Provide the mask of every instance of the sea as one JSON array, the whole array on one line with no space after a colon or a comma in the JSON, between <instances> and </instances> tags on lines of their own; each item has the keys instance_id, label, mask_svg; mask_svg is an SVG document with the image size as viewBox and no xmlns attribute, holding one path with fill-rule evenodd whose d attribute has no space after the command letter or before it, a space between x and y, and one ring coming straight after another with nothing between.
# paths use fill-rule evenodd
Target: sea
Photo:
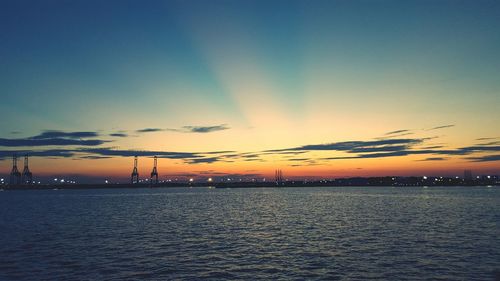
<instances>
[{"instance_id":1,"label":"sea","mask_svg":"<svg viewBox=\"0 0 500 281\"><path fill-rule=\"evenodd\" d=\"M203 187L179 188L141 188L66 190L25 190L0 192L0 280L481 280L497 280L500 276L500 187L313 187L291 188L244 188L222 189Z\"/></svg>"}]
</instances>

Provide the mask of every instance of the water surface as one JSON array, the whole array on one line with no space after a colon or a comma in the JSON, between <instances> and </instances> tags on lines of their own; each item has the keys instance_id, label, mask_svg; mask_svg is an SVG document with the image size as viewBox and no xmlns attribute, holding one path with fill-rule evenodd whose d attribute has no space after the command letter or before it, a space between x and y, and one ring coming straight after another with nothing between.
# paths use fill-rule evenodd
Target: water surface
<instances>
[{"instance_id":1,"label":"water surface","mask_svg":"<svg viewBox=\"0 0 500 281\"><path fill-rule=\"evenodd\" d=\"M161 189L58 190L0 191L0 280L123 280L146 279L152 280L235 279L277 279L298 280L309 279L342 280L373 279L408 280L436 279L451 280L492 280L494 271L500 270L500 187L392 188L388 187L319 187L315 188L281 188L225 189L191 188Z\"/></svg>"}]
</instances>

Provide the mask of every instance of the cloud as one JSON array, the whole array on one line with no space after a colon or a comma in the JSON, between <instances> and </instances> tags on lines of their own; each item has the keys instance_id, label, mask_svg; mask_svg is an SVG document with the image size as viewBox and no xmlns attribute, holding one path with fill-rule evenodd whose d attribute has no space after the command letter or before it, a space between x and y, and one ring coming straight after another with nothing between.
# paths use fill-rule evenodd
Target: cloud
<instances>
[{"instance_id":1,"label":"cloud","mask_svg":"<svg viewBox=\"0 0 500 281\"><path fill-rule=\"evenodd\" d=\"M313 160L309 160L307 161L302 162L299 164L294 164L288 165L291 167L301 167L316 166L321 165L321 164Z\"/></svg>"},{"instance_id":2,"label":"cloud","mask_svg":"<svg viewBox=\"0 0 500 281\"><path fill-rule=\"evenodd\" d=\"M214 151L210 152L203 152L203 154L223 154L234 153L237 151Z\"/></svg>"},{"instance_id":3,"label":"cloud","mask_svg":"<svg viewBox=\"0 0 500 281\"><path fill-rule=\"evenodd\" d=\"M311 159L309 158L289 158L291 159L287 159L287 161L307 161Z\"/></svg>"},{"instance_id":4,"label":"cloud","mask_svg":"<svg viewBox=\"0 0 500 281\"><path fill-rule=\"evenodd\" d=\"M118 157L151 157L156 156L160 158L178 159L188 164L208 164L218 162L251 161L266 161L265 155L279 155L283 161L289 161L293 164L309 165L319 163L314 161L350 159L397 157L413 155L427 155L424 159L415 161L438 161L445 160L447 156L473 156L477 153L487 152L491 153L500 151L498 141L456 148L444 149L443 145L439 143L430 144L426 141L433 138L398 138L396 134L405 134L409 130L398 130L386 133L391 136L384 139L379 139L364 141L355 140L322 144L311 144L294 147L253 152L221 151L197 152L154 151L133 149L127 150L110 147L100 147L109 140L93 139L87 138L99 136L96 132L77 132L45 131L37 136L25 138L13 139L0 138L0 147L31 147L36 148L42 146L74 146L67 149L49 150L23 150L33 156L48 157L75 157L81 159L102 159ZM209 132L229 128L226 124L215 126L183 126L185 132ZM312 153L316 151L334 151L341 152L345 155L319 158L309 157L307 153ZM116 131L108 135L115 137L128 137L127 131ZM471 157L466 158L473 161L497 161L489 158ZM147 128L137 131L148 132L160 131L164 129ZM12 156L13 151L3 151L0 157Z\"/></svg>"},{"instance_id":5,"label":"cloud","mask_svg":"<svg viewBox=\"0 0 500 281\"><path fill-rule=\"evenodd\" d=\"M481 138L477 138L476 140L481 141L488 140L492 140L499 139L499 137L485 137Z\"/></svg>"},{"instance_id":6,"label":"cloud","mask_svg":"<svg viewBox=\"0 0 500 281\"><path fill-rule=\"evenodd\" d=\"M24 138L0 138L0 146L9 147L28 147L51 146L96 146L101 145L110 141L98 139L91 139L99 136L98 132L82 131L72 132L68 132L53 130L47 130L38 135L30 137Z\"/></svg>"},{"instance_id":7,"label":"cloud","mask_svg":"<svg viewBox=\"0 0 500 281\"><path fill-rule=\"evenodd\" d=\"M321 144L307 145L291 148L284 149L270 150L264 152L277 152L300 151L342 151L355 153L358 152L396 151L403 150L411 146L422 143L425 139L383 139L385 140L367 141L352 141L340 142L325 144Z\"/></svg>"},{"instance_id":8,"label":"cloud","mask_svg":"<svg viewBox=\"0 0 500 281\"><path fill-rule=\"evenodd\" d=\"M445 156L469 155L475 153L500 151L500 146L484 145L478 145L463 147L452 149L440 149L445 146L439 145L428 146L421 148L417 148L421 144L433 138L403 138L399 139L386 139L371 141L351 141L322 144L305 145L297 147L262 151L261 155L270 154L277 154L281 155L287 153L295 151L307 152L318 151L338 151L347 153L348 155L319 158L315 159L319 161L324 160L366 159L374 158L399 157L413 155L434 155L437 157L429 157L421 161L433 161L446 160ZM313 161L314 159L305 158L291 158L287 161Z\"/></svg>"},{"instance_id":9,"label":"cloud","mask_svg":"<svg viewBox=\"0 0 500 281\"><path fill-rule=\"evenodd\" d=\"M417 155L428 154L453 156L460 155L468 155L474 153L481 152L485 152L500 151L500 146L470 146L456 149L440 150L424 150L426 149L418 150L407 150L391 152L372 153L366 154L362 154L351 156L329 157L319 159L326 160L335 160L350 159L373 158L396 157L400 156Z\"/></svg>"},{"instance_id":10,"label":"cloud","mask_svg":"<svg viewBox=\"0 0 500 281\"><path fill-rule=\"evenodd\" d=\"M127 137L128 135L128 134L120 132L116 132L118 133L113 133L109 134L109 136L116 137Z\"/></svg>"},{"instance_id":11,"label":"cloud","mask_svg":"<svg viewBox=\"0 0 500 281\"><path fill-rule=\"evenodd\" d=\"M485 143L477 144L483 146L499 145L500 143L500 141L494 141Z\"/></svg>"},{"instance_id":12,"label":"cloud","mask_svg":"<svg viewBox=\"0 0 500 281\"><path fill-rule=\"evenodd\" d=\"M500 146L486 146L479 145L475 146L463 147L456 150L464 153L462 154L468 154L474 152L483 152L500 151Z\"/></svg>"},{"instance_id":13,"label":"cloud","mask_svg":"<svg viewBox=\"0 0 500 281\"><path fill-rule=\"evenodd\" d=\"M153 132L168 131L186 133L207 133L225 130L230 129L230 127L226 124L220 124L222 125L206 126L184 126L180 128L170 128L166 129L156 128L148 128L137 130L135 131L138 133L146 133Z\"/></svg>"},{"instance_id":14,"label":"cloud","mask_svg":"<svg viewBox=\"0 0 500 281\"><path fill-rule=\"evenodd\" d=\"M110 141L102 140L85 140L77 139L55 138L33 139L34 138L14 139L10 139L0 138L0 146L9 147L25 147L48 146L96 146L101 145Z\"/></svg>"},{"instance_id":15,"label":"cloud","mask_svg":"<svg viewBox=\"0 0 500 281\"><path fill-rule=\"evenodd\" d=\"M446 128L450 128L455 126L454 124L450 124L448 125L444 125L431 128L426 130L427 131L442 129Z\"/></svg>"},{"instance_id":16,"label":"cloud","mask_svg":"<svg viewBox=\"0 0 500 281\"><path fill-rule=\"evenodd\" d=\"M220 124L222 125L208 126L183 126L182 129L183 132L196 133L207 133L225 130L227 130L231 128L226 125L228 124Z\"/></svg>"},{"instance_id":17,"label":"cloud","mask_svg":"<svg viewBox=\"0 0 500 281\"><path fill-rule=\"evenodd\" d=\"M406 145L390 145L388 146L383 146L363 147L359 147L349 150L350 153L358 153L377 152L384 152L401 151L405 150L409 147Z\"/></svg>"},{"instance_id":18,"label":"cloud","mask_svg":"<svg viewBox=\"0 0 500 281\"><path fill-rule=\"evenodd\" d=\"M156 156L159 158L173 159L177 159L184 160L188 164L214 163L215 162L229 162L223 154L227 151L199 152L180 152L158 151L136 150L119 150L111 148L89 148L87 149L80 149L75 152L84 153L100 156L119 157L132 157L136 156L141 157L151 157ZM207 156L210 155L214 155L215 154L222 154L215 156Z\"/></svg>"},{"instance_id":19,"label":"cloud","mask_svg":"<svg viewBox=\"0 0 500 281\"><path fill-rule=\"evenodd\" d=\"M55 130L47 130L38 135L31 137L31 139L47 139L62 138L75 139L90 138L94 138L99 136L100 135L96 132L83 131L77 132L67 132Z\"/></svg>"},{"instance_id":20,"label":"cloud","mask_svg":"<svg viewBox=\"0 0 500 281\"><path fill-rule=\"evenodd\" d=\"M406 156L410 154L410 152L408 151L396 151L398 152L394 152L378 153L364 154L352 156L329 157L324 158L320 158L320 160L340 160L351 159L372 158L380 158L389 157L402 156Z\"/></svg>"},{"instance_id":21,"label":"cloud","mask_svg":"<svg viewBox=\"0 0 500 281\"><path fill-rule=\"evenodd\" d=\"M110 148L90 148L88 149L81 149L77 150L78 152L91 154L103 156L128 157L140 156L145 157L151 157L156 156L160 158L179 159L194 158L203 157L200 153L180 152L155 151L137 150L118 150Z\"/></svg>"},{"instance_id":22,"label":"cloud","mask_svg":"<svg viewBox=\"0 0 500 281\"><path fill-rule=\"evenodd\" d=\"M257 158L261 156L258 154L245 154L240 156L242 158Z\"/></svg>"},{"instance_id":23,"label":"cloud","mask_svg":"<svg viewBox=\"0 0 500 281\"><path fill-rule=\"evenodd\" d=\"M385 135L387 136L381 137L376 138L374 139L381 140L396 138L399 138L410 135L412 135L415 133L409 132L405 133L404 133L389 135Z\"/></svg>"},{"instance_id":24,"label":"cloud","mask_svg":"<svg viewBox=\"0 0 500 281\"><path fill-rule=\"evenodd\" d=\"M29 154L30 156L59 158L62 157L78 157L75 159L106 159L118 157L132 157L136 156L141 157L150 157L157 156L158 158L175 159L183 160L187 164L213 163L216 162L230 162L224 154L232 151L189 152L152 151L146 150L122 150L109 147L96 147L92 148L81 147L77 148L52 150L21 150L17 151L9 150L0 151L0 159L9 158L16 154L20 155Z\"/></svg>"},{"instance_id":25,"label":"cloud","mask_svg":"<svg viewBox=\"0 0 500 281\"><path fill-rule=\"evenodd\" d=\"M199 158L187 159L186 162L190 164L194 164L209 163L213 163L219 161L219 158L217 157L206 157L204 158Z\"/></svg>"},{"instance_id":26,"label":"cloud","mask_svg":"<svg viewBox=\"0 0 500 281\"><path fill-rule=\"evenodd\" d=\"M109 159L114 157L109 156L105 156L89 155L85 155L87 156L82 156L77 159L74 159L74 160L89 159L95 160L100 159Z\"/></svg>"},{"instance_id":27,"label":"cloud","mask_svg":"<svg viewBox=\"0 0 500 281\"><path fill-rule=\"evenodd\" d=\"M56 149L52 150L44 150L40 151L24 150L15 151L5 150L0 151L0 159L10 158L11 157L15 154L19 156L23 155L27 155L35 157L52 157L65 158L72 157L76 154L72 151L68 150L61 150Z\"/></svg>"},{"instance_id":28,"label":"cloud","mask_svg":"<svg viewBox=\"0 0 500 281\"><path fill-rule=\"evenodd\" d=\"M421 149L427 149L425 150L436 149L442 148L445 146L439 145L433 145L431 146L421 147Z\"/></svg>"},{"instance_id":29,"label":"cloud","mask_svg":"<svg viewBox=\"0 0 500 281\"><path fill-rule=\"evenodd\" d=\"M419 160L415 160L418 161L441 161L446 160L449 158L439 157L430 157L428 158L423 159Z\"/></svg>"},{"instance_id":30,"label":"cloud","mask_svg":"<svg viewBox=\"0 0 500 281\"><path fill-rule=\"evenodd\" d=\"M164 129L156 128L146 128L142 129L136 130L137 133L144 133L157 132L164 131Z\"/></svg>"},{"instance_id":31,"label":"cloud","mask_svg":"<svg viewBox=\"0 0 500 281\"><path fill-rule=\"evenodd\" d=\"M472 157L467 157L466 159L470 160L473 162L485 162L500 161L500 155L484 155L486 156Z\"/></svg>"},{"instance_id":32,"label":"cloud","mask_svg":"<svg viewBox=\"0 0 500 281\"><path fill-rule=\"evenodd\" d=\"M399 130L391 131L385 134L386 135L391 135L405 133L411 132L410 131L406 129L401 129L403 130Z\"/></svg>"},{"instance_id":33,"label":"cloud","mask_svg":"<svg viewBox=\"0 0 500 281\"><path fill-rule=\"evenodd\" d=\"M241 161L250 162L266 162L268 161L258 158L247 158L249 159L244 159ZM235 162L233 161L224 161L227 162Z\"/></svg>"}]
</instances>

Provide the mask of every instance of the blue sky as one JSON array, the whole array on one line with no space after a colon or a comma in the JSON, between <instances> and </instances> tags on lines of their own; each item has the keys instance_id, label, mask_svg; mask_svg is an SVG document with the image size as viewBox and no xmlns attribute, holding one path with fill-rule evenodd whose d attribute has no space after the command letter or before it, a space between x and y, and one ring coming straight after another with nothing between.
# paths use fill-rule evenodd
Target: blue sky
<instances>
[{"instance_id":1,"label":"blue sky","mask_svg":"<svg viewBox=\"0 0 500 281\"><path fill-rule=\"evenodd\" d=\"M90 131L102 136L121 132L129 137L107 139L115 149L170 150L191 152L228 150L250 152L346 141L367 141L394 130L405 129L418 130L426 138L425 129L448 124L455 126L440 136L446 147L453 148L475 145L478 138L498 138L500 82L497 77L500 69L500 2L494 1L4 1L0 4L0 117L5 121L0 124L1 138L10 139L30 138L48 130L69 132ZM461 158L454 157L439 163L456 170L469 165ZM186 134L187 127L225 127L227 129L198 134ZM134 133L144 128L160 128L155 135ZM351 167L372 165L350 159ZM325 163L319 170L326 174L332 163ZM477 168L494 170L495 161L487 167L483 166ZM315 158L342 157L337 155L320 155ZM407 159L409 169L415 159ZM271 165L255 168L267 170ZM25 150L40 149L27 146Z\"/></svg>"}]
</instances>

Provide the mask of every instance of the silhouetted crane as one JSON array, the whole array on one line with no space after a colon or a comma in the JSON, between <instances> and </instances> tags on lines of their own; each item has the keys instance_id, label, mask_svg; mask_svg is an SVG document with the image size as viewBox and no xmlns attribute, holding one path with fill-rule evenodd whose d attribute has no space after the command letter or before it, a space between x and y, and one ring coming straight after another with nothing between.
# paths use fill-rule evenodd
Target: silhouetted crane
<instances>
[{"instance_id":1,"label":"silhouetted crane","mask_svg":"<svg viewBox=\"0 0 500 281\"><path fill-rule=\"evenodd\" d=\"M24 160L24 167L22 175L22 184L32 184L33 182L32 178L32 174L29 169L28 162L28 155L25 155Z\"/></svg>"},{"instance_id":2,"label":"silhouetted crane","mask_svg":"<svg viewBox=\"0 0 500 281\"><path fill-rule=\"evenodd\" d=\"M136 184L139 183L139 175L137 167L138 163L138 157L136 156L134 156L134 167L131 176L131 182L132 184Z\"/></svg>"},{"instance_id":3,"label":"silhouetted crane","mask_svg":"<svg viewBox=\"0 0 500 281\"><path fill-rule=\"evenodd\" d=\"M13 165L12 170L10 174L10 184L13 185L17 185L21 184L21 174L18 169L17 166L17 156L15 153L13 156Z\"/></svg>"},{"instance_id":4,"label":"silhouetted crane","mask_svg":"<svg viewBox=\"0 0 500 281\"><path fill-rule=\"evenodd\" d=\"M157 156L154 156L154 165L153 169L151 173L150 182L150 184L158 184L158 179L157 162Z\"/></svg>"}]
</instances>

